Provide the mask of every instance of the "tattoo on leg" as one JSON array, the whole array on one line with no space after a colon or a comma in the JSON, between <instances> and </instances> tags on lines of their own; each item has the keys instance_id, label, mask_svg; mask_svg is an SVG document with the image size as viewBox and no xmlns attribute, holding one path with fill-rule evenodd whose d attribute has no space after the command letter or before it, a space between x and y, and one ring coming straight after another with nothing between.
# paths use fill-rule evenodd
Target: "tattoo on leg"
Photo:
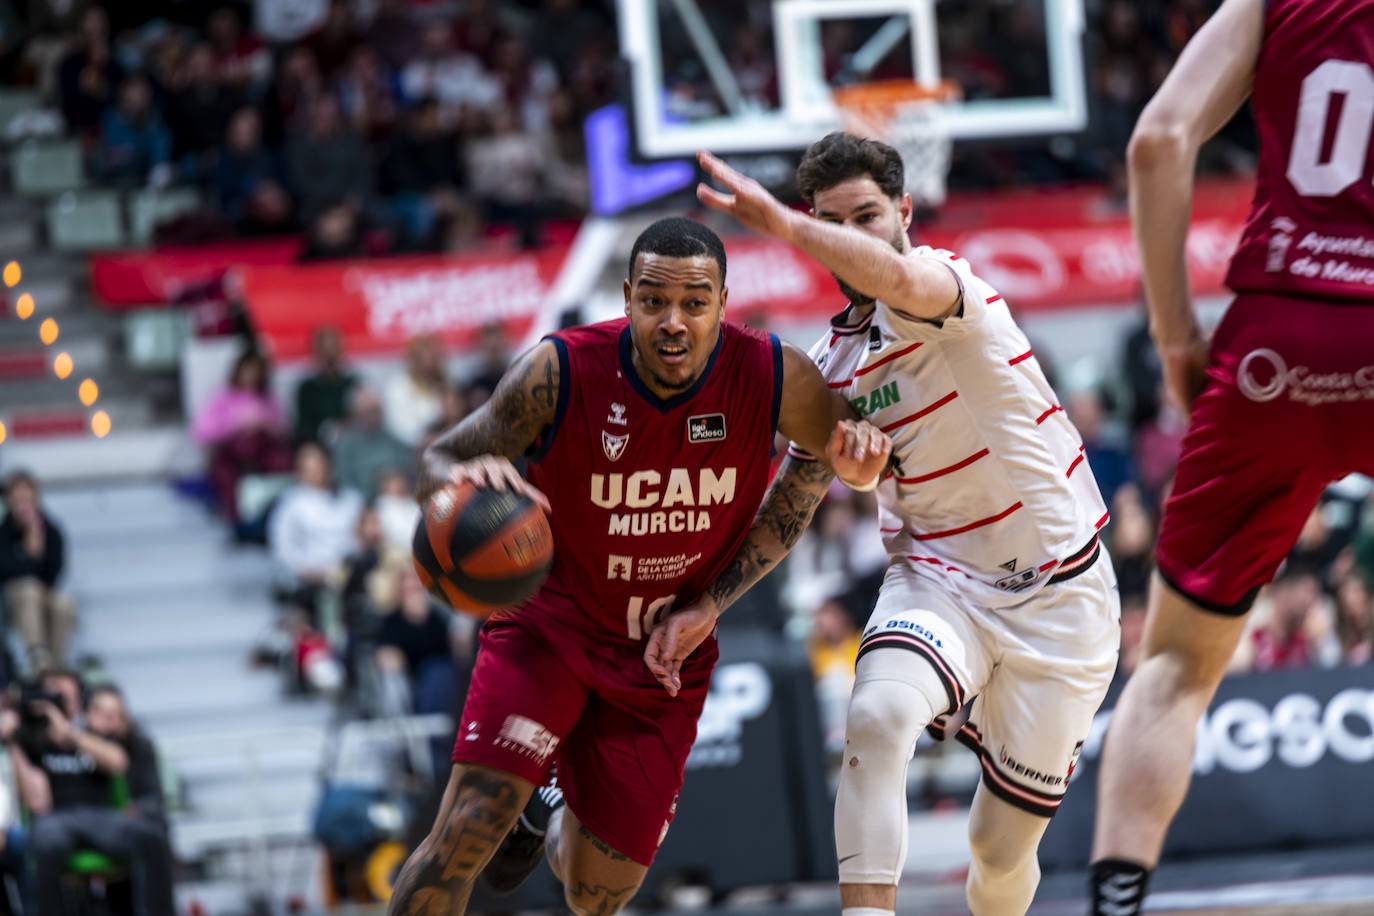
<instances>
[{"instance_id":1,"label":"tattoo on leg","mask_svg":"<svg viewBox=\"0 0 1374 916\"><path fill-rule=\"evenodd\" d=\"M584 825L579 825L579 832L582 837L587 840L603 855L615 862L628 861L628 856L621 853L597 837Z\"/></svg>"},{"instance_id":2,"label":"tattoo on leg","mask_svg":"<svg viewBox=\"0 0 1374 916\"><path fill-rule=\"evenodd\" d=\"M393 916L448 916L453 908L465 901L479 872L513 825L519 813L513 777L469 769L462 776L456 790L454 802L446 817L408 859L397 880L388 912Z\"/></svg>"},{"instance_id":3,"label":"tattoo on leg","mask_svg":"<svg viewBox=\"0 0 1374 916\"><path fill-rule=\"evenodd\" d=\"M638 883L627 887L617 888L609 888L603 885L590 885L579 881L574 889L570 890L569 895L575 905L576 912L582 916L610 916L620 911L639 887Z\"/></svg>"}]
</instances>

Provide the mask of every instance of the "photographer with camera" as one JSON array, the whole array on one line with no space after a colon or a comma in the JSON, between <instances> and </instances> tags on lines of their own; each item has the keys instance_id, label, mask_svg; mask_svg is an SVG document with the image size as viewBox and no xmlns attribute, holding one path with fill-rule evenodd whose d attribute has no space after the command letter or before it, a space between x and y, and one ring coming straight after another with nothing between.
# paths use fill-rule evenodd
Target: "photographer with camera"
<instances>
[{"instance_id":1,"label":"photographer with camera","mask_svg":"<svg viewBox=\"0 0 1374 916\"><path fill-rule=\"evenodd\" d=\"M166 826L162 818L156 759L151 743L132 727L121 695L115 687L103 686L91 690L82 716L80 679L73 672L49 671L22 692L17 709L0 712L0 739L6 743L17 781L21 803L33 817L29 845L35 864L35 899L37 916L62 916L61 876L68 857L78 849L89 849L126 861L130 867L134 916L163 916L174 912L171 858ZM124 779L131 804L115 807L115 781Z\"/></svg>"}]
</instances>

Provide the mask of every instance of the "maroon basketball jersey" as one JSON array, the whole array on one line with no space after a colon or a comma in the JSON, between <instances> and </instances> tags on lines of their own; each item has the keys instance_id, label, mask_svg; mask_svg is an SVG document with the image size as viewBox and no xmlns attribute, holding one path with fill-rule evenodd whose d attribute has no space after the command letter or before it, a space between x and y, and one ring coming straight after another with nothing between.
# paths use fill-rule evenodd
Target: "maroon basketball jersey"
<instances>
[{"instance_id":1,"label":"maroon basketball jersey","mask_svg":"<svg viewBox=\"0 0 1374 916\"><path fill-rule=\"evenodd\" d=\"M674 604L697 597L725 568L746 535L769 480L771 451L779 412L783 372L781 346L776 336L723 322L719 340L699 379L691 388L665 401L652 393L633 369L629 320L621 319L563 331L551 336L558 353L562 383L555 420L529 470L529 480L549 497L556 554L549 579L519 615L567 612L570 605L595 620L597 627L623 639L640 641Z\"/></svg>"},{"instance_id":2,"label":"maroon basketball jersey","mask_svg":"<svg viewBox=\"0 0 1374 916\"><path fill-rule=\"evenodd\" d=\"M1227 283L1236 292L1269 292L1324 299L1369 301L1374 299L1374 166L1370 153L1371 129L1374 125L1374 0L1268 0L1265 30L1253 84L1253 106L1261 145L1256 188L1251 212L1228 274Z\"/></svg>"}]
</instances>

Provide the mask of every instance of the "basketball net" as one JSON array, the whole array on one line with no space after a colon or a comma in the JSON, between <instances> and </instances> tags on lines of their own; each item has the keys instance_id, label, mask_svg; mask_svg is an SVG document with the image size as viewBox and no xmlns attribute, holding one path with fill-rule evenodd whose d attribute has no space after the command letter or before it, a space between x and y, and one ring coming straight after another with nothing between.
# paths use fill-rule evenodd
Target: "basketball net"
<instances>
[{"instance_id":1,"label":"basketball net","mask_svg":"<svg viewBox=\"0 0 1374 916\"><path fill-rule=\"evenodd\" d=\"M931 86L903 79L859 84L836 88L831 92L845 130L854 135L883 141L896 149L904 162L905 189L918 207L938 207L945 201L946 180L951 164L952 140L944 114L946 104L960 98L959 84L947 79Z\"/></svg>"}]
</instances>

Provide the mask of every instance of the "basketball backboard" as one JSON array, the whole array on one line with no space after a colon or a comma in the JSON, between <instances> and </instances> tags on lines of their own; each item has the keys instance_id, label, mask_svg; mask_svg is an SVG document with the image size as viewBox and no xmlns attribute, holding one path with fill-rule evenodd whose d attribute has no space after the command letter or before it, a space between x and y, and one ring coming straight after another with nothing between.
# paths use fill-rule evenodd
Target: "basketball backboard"
<instances>
[{"instance_id":1,"label":"basketball backboard","mask_svg":"<svg viewBox=\"0 0 1374 916\"><path fill-rule=\"evenodd\" d=\"M621 46L630 68L631 108L637 154L650 159L687 156L702 148L725 154L800 150L841 123L830 93L835 87L879 80L908 79L931 85L950 79L961 85L963 96L944 111L948 132L957 140L1074 132L1086 126L1086 109L1082 54L1083 0L618 0Z\"/></svg>"}]
</instances>

